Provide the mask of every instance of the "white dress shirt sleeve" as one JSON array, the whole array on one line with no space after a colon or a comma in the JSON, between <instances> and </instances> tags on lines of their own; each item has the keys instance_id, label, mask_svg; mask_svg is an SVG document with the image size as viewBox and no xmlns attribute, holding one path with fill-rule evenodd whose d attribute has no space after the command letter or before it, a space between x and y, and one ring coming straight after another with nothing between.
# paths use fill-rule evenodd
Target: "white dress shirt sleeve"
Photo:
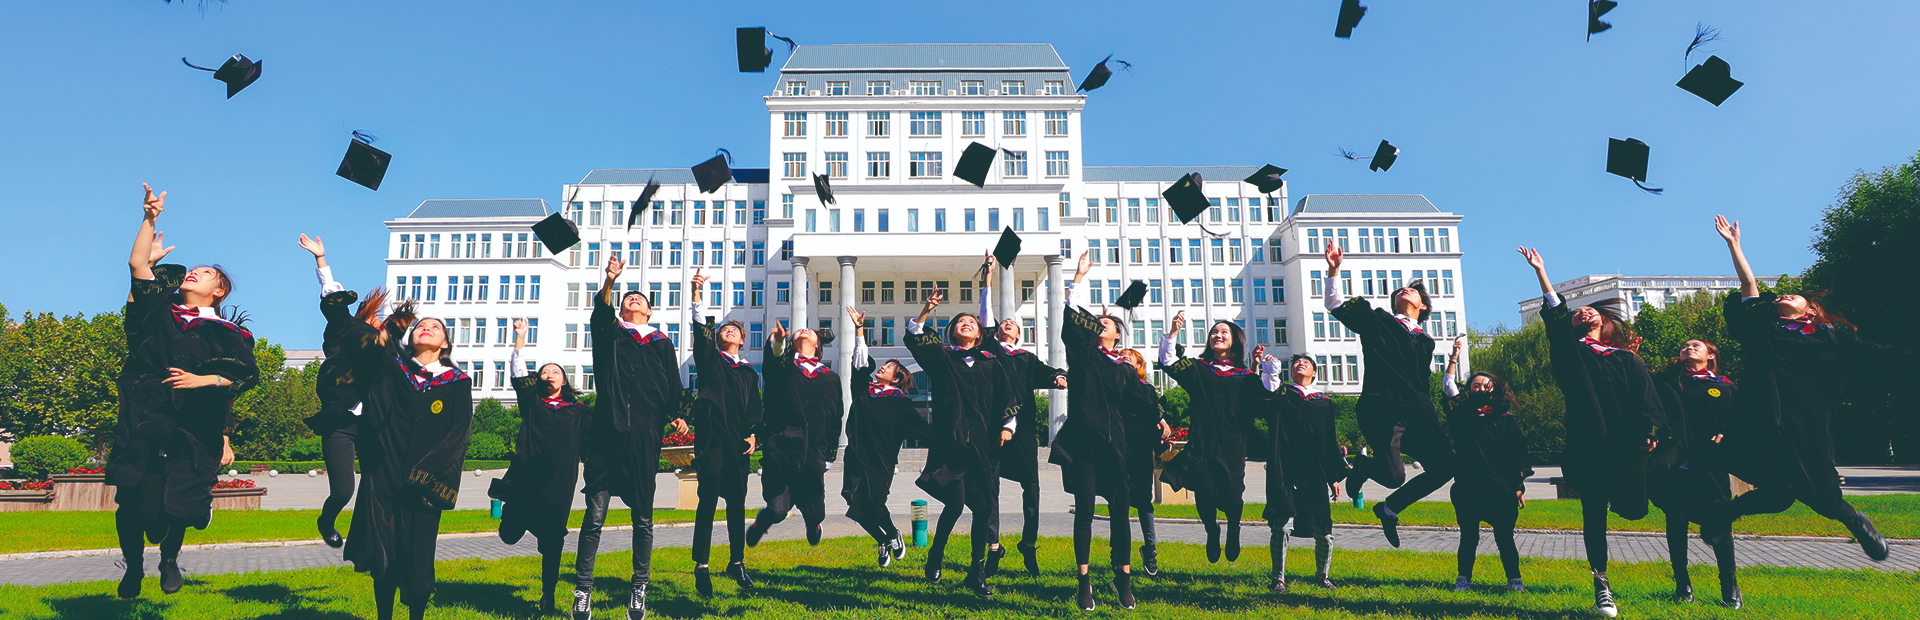
<instances>
[{"instance_id":1,"label":"white dress shirt sleeve","mask_svg":"<svg viewBox=\"0 0 1920 620\"><path fill-rule=\"evenodd\" d=\"M1163 333L1161 337L1158 356L1160 365L1165 366L1171 365L1176 361L1177 357L1175 353L1174 341L1171 335Z\"/></svg>"},{"instance_id":2,"label":"white dress shirt sleeve","mask_svg":"<svg viewBox=\"0 0 1920 620\"><path fill-rule=\"evenodd\" d=\"M322 288L321 295L324 296L344 290L344 286L332 277L330 266L326 267L319 267L317 270L317 276Z\"/></svg>"},{"instance_id":3,"label":"white dress shirt sleeve","mask_svg":"<svg viewBox=\"0 0 1920 620\"><path fill-rule=\"evenodd\" d=\"M520 349L516 348L511 351L508 363L509 376L516 379L527 376L529 373L524 364Z\"/></svg>"},{"instance_id":4,"label":"white dress shirt sleeve","mask_svg":"<svg viewBox=\"0 0 1920 620\"><path fill-rule=\"evenodd\" d=\"M1262 385L1269 392L1277 391L1282 384L1280 377L1280 364L1278 360L1266 360L1262 359L1260 365L1260 377Z\"/></svg>"},{"instance_id":5,"label":"white dress shirt sleeve","mask_svg":"<svg viewBox=\"0 0 1920 620\"><path fill-rule=\"evenodd\" d=\"M1459 389L1455 382L1456 379L1454 375L1450 373L1443 374L1441 387L1443 394L1449 398L1457 397L1459 393Z\"/></svg>"},{"instance_id":6,"label":"white dress shirt sleeve","mask_svg":"<svg viewBox=\"0 0 1920 620\"><path fill-rule=\"evenodd\" d=\"M1336 272L1329 270L1324 278L1323 291L1323 299L1325 308L1329 310L1335 309L1344 303L1344 299L1339 291L1337 284Z\"/></svg>"}]
</instances>

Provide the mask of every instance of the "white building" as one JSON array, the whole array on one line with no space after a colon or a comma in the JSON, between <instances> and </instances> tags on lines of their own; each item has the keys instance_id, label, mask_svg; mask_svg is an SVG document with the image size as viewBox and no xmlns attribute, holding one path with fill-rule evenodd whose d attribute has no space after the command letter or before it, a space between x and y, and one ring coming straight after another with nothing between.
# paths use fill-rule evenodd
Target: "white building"
<instances>
[{"instance_id":1,"label":"white building","mask_svg":"<svg viewBox=\"0 0 1920 620\"><path fill-rule=\"evenodd\" d=\"M704 302L710 316L748 324L751 360L772 324L825 326L847 337L843 305L868 311L874 357L908 359L902 331L933 290L947 294L935 322L980 305L972 276L1004 227L1023 237L1020 257L994 286L995 315L1021 321L1028 346L1058 366L1066 361L1052 341L1060 319L1045 300L1058 299L1080 251L1093 251L1096 265L1078 301L1099 308L1135 279L1150 286L1146 302L1132 314L1127 345L1152 351L1172 315L1185 310L1193 325L1180 342L1197 342L1210 320L1234 320L1278 358L1305 351L1327 362L1323 375L1336 393L1359 391L1359 342L1329 320L1308 282L1323 270L1323 243L1340 243L1350 254L1341 276L1348 295L1381 297L1412 279L1428 279L1435 306L1430 333L1465 333L1459 216L1441 211L1420 195L1312 195L1290 208L1286 188L1267 196L1243 181L1256 167L1083 167L1080 117L1086 97L1072 93L1070 72L1049 44L800 46L782 69L777 90L765 98L771 132L768 168L735 168L733 183L703 195L687 169L597 170L562 188L563 210L581 227L582 243L559 255L546 256L528 228L551 211L542 200L429 200L406 217L391 221L388 283L450 323L458 358L476 373L482 395L511 400L504 378L512 318L536 321L538 333L530 360L559 362L588 390L594 385L587 326L607 255L620 254L630 265L619 286L651 294L657 323L679 342L688 370L687 287L696 270L713 277ZM1201 172L1214 207L1204 217L1206 228L1178 222L1159 194L1189 172ZM1002 150L983 188L955 179L950 169L972 141ZM626 225L632 204L650 179L662 184L631 231ZM822 205L809 178L816 172L830 177L837 202ZM823 357L845 368L851 348L835 345ZM674 158L698 162L705 153Z\"/></svg>"},{"instance_id":2,"label":"white building","mask_svg":"<svg viewBox=\"0 0 1920 620\"><path fill-rule=\"evenodd\" d=\"M1649 306L1658 309L1689 295L1704 291L1716 296L1740 288L1739 280L1734 276L1626 276L1615 274L1593 274L1554 284L1554 289L1572 306L1582 306L1604 299L1625 299L1631 316L1636 316L1641 309ZM1536 295L1519 301L1522 325L1537 319L1543 302L1542 297ZM1775 286L1779 277L1756 277L1767 286Z\"/></svg>"}]
</instances>

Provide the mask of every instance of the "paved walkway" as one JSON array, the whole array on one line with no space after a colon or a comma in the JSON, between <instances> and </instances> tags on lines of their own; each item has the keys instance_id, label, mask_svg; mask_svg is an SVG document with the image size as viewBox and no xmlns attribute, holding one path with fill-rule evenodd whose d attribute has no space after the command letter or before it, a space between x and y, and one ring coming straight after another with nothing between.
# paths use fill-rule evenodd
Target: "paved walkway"
<instances>
[{"instance_id":1,"label":"paved walkway","mask_svg":"<svg viewBox=\"0 0 1920 620\"><path fill-rule=\"evenodd\" d=\"M1920 571L1920 546L1897 545L1889 561L1876 563L1865 558L1856 545L1831 539L1787 540L1774 537L1765 539L1742 539L1738 544L1741 566L1769 565L1833 569L1872 569L1896 571ZM189 575L265 571L279 571L346 566L339 551L314 542L273 546L230 545L212 549L190 549L182 553L180 565ZM34 585L115 579L120 573L117 554L0 561L0 584ZM438 548L438 559L494 559L538 554L531 537L516 546L503 545L495 535L442 535ZM1516 534L1520 553L1530 557L1573 559L1585 557L1580 534L1536 531ZM1667 561L1663 537L1622 533L1609 537L1613 560L1620 562ZM1453 553L1458 541L1456 532L1438 529L1402 531L1403 550ZM1334 539L1337 548L1372 550L1389 549L1376 526L1339 526ZM691 545L693 529L684 523L656 528L656 553L674 554ZM1157 529L1163 542L1205 543L1205 533L1197 523L1161 523ZM1071 536L1071 514L1043 513L1040 531L1045 536ZM824 524L827 537L864 536L858 526L844 517L833 516ZM768 540L795 540L804 534L797 516L774 528ZM619 550L631 547L631 533L623 529L604 532L602 550ZM1249 525L1242 534L1246 547L1264 547L1269 538L1267 528ZM1696 539L1690 556L1695 563L1710 562L1712 551ZM1015 533L1003 541L1015 541L1021 516L1009 513L1001 518L1004 530ZM1496 555L1491 536L1482 536L1481 555ZM158 552L150 549L146 559L149 574L154 574ZM716 528L714 544L725 545L725 525ZM1068 553L1068 549L1055 545L1042 553ZM1310 540L1290 539L1289 546L1310 545ZM568 536L567 548L570 553L577 536ZM912 550L909 563L925 557ZM624 575L625 567L614 567L612 572ZM1095 527L1096 535L1104 535L1105 527ZM1336 577L1342 572L1336 555Z\"/></svg>"}]
</instances>

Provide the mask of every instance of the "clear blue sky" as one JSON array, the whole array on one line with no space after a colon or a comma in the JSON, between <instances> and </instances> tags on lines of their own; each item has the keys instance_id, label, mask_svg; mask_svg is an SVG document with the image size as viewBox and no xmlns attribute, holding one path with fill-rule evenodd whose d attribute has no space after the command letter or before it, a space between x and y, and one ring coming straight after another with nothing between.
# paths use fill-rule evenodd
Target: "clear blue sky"
<instances>
[{"instance_id":1,"label":"clear blue sky","mask_svg":"<svg viewBox=\"0 0 1920 620\"><path fill-rule=\"evenodd\" d=\"M1539 244L1557 281L1588 273L1694 274L1730 271L1709 222L1716 211L1744 220L1757 271L1799 273L1809 262L1811 229L1851 172L1899 163L1919 150L1920 2L1626 1L1607 18L1615 28L1585 42L1583 0L1468 2L1377 0L1351 40L1331 37L1338 0L1220 3L1105 2L1093 10L1036 2L787 4L763 9L737 3L320 0L305 2L236 1L207 10L150 0L104 2L11 2L0 10L0 116L7 156L0 168L0 207L8 226L0 299L11 311L96 312L116 310L125 294L125 264L143 180L172 193L162 228L180 248L174 262L223 262L238 280L234 301L253 312L260 336L295 347L316 347L320 330L310 258L293 243L301 231L325 237L339 279L360 290L381 281L385 222L432 198L559 198L560 187L595 168L688 166L723 146L757 167L767 161L763 95L774 88L775 73L741 74L733 69L732 28L763 24L802 43L1039 42L1054 44L1078 76L1109 52L1136 65L1090 96L1082 129L1088 165L1281 165L1296 197L1310 193L1419 193L1466 218L1462 235L1472 324L1516 323L1516 301L1537 291L1512 247ZM1696 20L1720 27L1727 39L1713 46L1747 85L1718 109L1674 87ZM374 132L396 161L377 194L332 175L352 128ZM1654 197L1603 171L1607 138L1632 136L1652 144L1650 183L1668 192ZM210 75L180 66L182 55L212 67L236 51L266 62L265 77L231 101ZM1368 152L1383 137L1404 149L1391 173L1375 173L1333 155L1340 146Z\"/></svg>"}]
</instances>

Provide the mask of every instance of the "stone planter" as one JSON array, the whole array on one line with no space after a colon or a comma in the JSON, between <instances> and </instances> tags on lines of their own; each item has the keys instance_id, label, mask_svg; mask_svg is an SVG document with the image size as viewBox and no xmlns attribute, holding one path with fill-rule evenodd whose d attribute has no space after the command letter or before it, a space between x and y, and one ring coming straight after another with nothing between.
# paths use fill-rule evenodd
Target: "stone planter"
<instances>
[{"instance_id":1,"label":"stone planter","mask_svg":"<svg viewBox=\"0 0 1920 620\"><path fill-rule=\"evenodd\" d=\"M1159 481L1161 470L1160 465L1174 458L1186 445L1187 441L1177 441L1172 443L1170 448L1159 455L1154 472L1155 479L1153 503L1164 505L1191 505L1195 503L1190 489L1175 491L1168 485Z\"/></svg>"},{"instance_id":2,"label":"stone planter","mask_svg":"<svg viewBox=\"0 0 1920 620\"><path fill-rule=\"evenodd\" d=\"M660 451L660 458L667 461L677 468L684 468L690 465L694 457L694 448L691 446L674 446L672 447L663 447Z\"/></svg>"},{"instance_id":3,"label":"stone planter","mask_svg":"<svg viewBox=\"0 0 1920 620\"><path fill-rule=\"evenodd\" d=\"M661 448L661 458L678 469L674 472L678 482L675 509L692 510L698 508L698 481L697 474L688 469L694 457L694 448L690 446L676 446Z\"/></svg>"},{"instance_id":4,"label":"stone planter","mask_svg":"<svg viewBox=\"0 0 1920 620\"><path fill-rule=\"evenodd\" d=\"M53 491L48 490L9 490L0 492L0 512L13 512L42 511L47 510L54 497Z\"/></svg>"},{"instance_id":5,"label":"stone planter","mask_svg":"<svg viewBox=\"0 0 1920 620\"><path fill-rule=\"evenodd\" d=\"M215 511L228 510L261 510L261 498L268 492L265 487L212 489L213 501L212 507Z\"/></svg>"},{"instance_id":6,"label":"stone planter","mask_svg":"<svg viewBox=\"0 0 1920 620\"><path fill-rule=\"evenodd\" d=\"M115 497L116 487L105 485L105 474L52 474L49 479L54 483L53 498L47 509L54 511L107 511L116 509Z\"/></svg>"}]
</instances>

